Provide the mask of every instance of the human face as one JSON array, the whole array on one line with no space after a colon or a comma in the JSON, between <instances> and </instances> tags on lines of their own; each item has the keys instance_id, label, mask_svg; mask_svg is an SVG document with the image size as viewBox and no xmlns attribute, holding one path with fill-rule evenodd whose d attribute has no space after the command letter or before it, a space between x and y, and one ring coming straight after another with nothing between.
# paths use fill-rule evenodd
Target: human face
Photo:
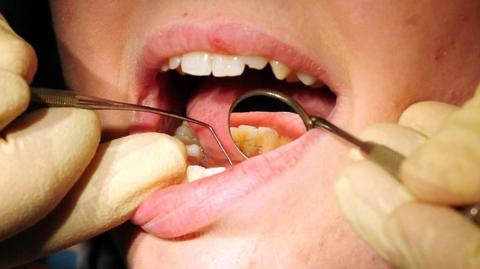
<instances>
[{"instance_id":1,"label":"human face","mask_svg":"<svg viewBox=\"0 0 480 269\"><path fill-rule=\"evenodd\" d=\"M175 110L184 108L185 103L171 88L180 89L180 81L167 82L169 76L158 72L170 57L193 51L204 51L236 55L256 55L283 62L295 70L307 72L329 86L336 98L309 96L310 106L320 111L334 123L355 134L367 125L381 121L394 121L408 105L420 100L430 99L459 104L469 97L480 78L480 1L453 1L343 1L281 0L259 1L249 0L213 1L141 1L64 0L50 2L67 84L80 93ZM339 213L333 190L335 179L346 160L347 147L332 136L314 129L288 145L262 157L248 160L219 175L190 184L175 186L154 193L142 205L133 220L144 228L134 232L127 248L128 263L133 267L208 268L379 268L388 266L356 237ZM226 130L223 123L207 115L224 115L230 101L244 89L256 87L270 80L263 72L259 79L206 79L188 103L187 111L190 116L209 121L218 130ZM121 135L133 130L166 130L165 122L151 117L121 113L101 114L105 133ZM207 137L199 133L200 138L208 144ZM316 94L325 90L311 89Z\"/></svg>"}]
</instances>

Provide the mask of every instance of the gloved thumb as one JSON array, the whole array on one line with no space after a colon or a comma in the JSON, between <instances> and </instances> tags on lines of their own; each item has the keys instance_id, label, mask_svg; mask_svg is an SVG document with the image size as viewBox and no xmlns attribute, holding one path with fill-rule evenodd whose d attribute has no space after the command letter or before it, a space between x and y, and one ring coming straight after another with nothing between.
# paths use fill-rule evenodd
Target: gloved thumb
<instances>
[{"instance_id":1,"label":"gloved thumb","mask_svg":"<svg viewBox=\"0 0 480 269\"><path fill-rule=\"evenodd\" d=\"M480 164L480 84L474 97L470 100L460 109L454 112L447 118L438 132L429 139L408 157L401 165L400 178L411 193L419 200L435 203L450 205L461 205L480 202L480 178L478 171Z\"/></svg>"},{"instance_id":2,"label":"gloved thumb","mask_svg":"<svg viewBox=\"0 0 480 269\"><path fill-rule=\"evenodd\" d=\"M100 123L94 112L85 110L68 108L51 108L38 110L20 117L2 131L3 137L0 141L0 196L3 200L0 204L0 240L5 239L22 230L32 225L44 217L58 204L82 173L94 155L100 139Z\"/></svg>"},{"instance_id":3,"label":"gloved thumb","mask_svg":"<svg viewBox=\"0 0 480 269\"><path fill-rule=\"evenodd\" d=\"M159 188L178 183L184 178L187 164L185 145L178 140L165 134L155 133L143 133L125 137L100 145L96 155L82 176L56 209L44 219L34 226L5 241L0 243L0 268L28 262L52 252L72 245L92 237L115 227L128 220L133 214L138 205L145 199L148 194Z\"/></svg>"},{"instance_id":4,"label":"gloved thumb","mask_svg":"<svg viewBox=\"0 0 480 269\"><path fill-rule=\"evenodd\" d=\"M387 254L390 261L400 268L462 268L466 269L471 268L480 268L480 255L477 253L480 248L480 230L470 221L458 212L450 208L414 202L402 205L392 212L385 222L382 233L386 237L391 249L395 250Z\"/></svg>"}]
</instances>

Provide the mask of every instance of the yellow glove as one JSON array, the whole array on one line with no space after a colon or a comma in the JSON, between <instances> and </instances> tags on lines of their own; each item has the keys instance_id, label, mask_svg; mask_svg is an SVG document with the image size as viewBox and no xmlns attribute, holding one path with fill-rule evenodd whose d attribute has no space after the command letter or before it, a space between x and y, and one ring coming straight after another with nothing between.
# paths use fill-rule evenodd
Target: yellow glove
<instances>
[{"instance_id":1,"label":"yellow glove","mask_svg":"<svg viewBox=\"0 0 480 269\"><path fill-rule=\"evenodd\" d=\"M50 252L64 248L112 228L128 220L139 203L156 188L176 183L183 178L186 168L186 154L184 144L165 134L149 133L128 136L98 146L100 138L100 123L94 112L86 110L67 108L52 108L39 110L20 117L29 104L29 84L36 69L36 59L33 49L11 30L4 18L0 15L0 206L0 269L33 260Z\"/></svg>"},{"instance_id":2,"label":"yellow glove","mask_svg":"<svg viewBox=\"0 0 480 269\"><path fill-rule=\"evenodd\" d=\"M449 206L457 206L480 202L480 86L474 97L461 108L437 102L423 102L412 105L402 115L398 125L390 124L379 124L366 129L361 138L386 145L408 156L400 168L400 182L370 161L360 160L358 151L351 151L352 161L344 170L336 184L336 192L342 212L357 233L384 258L399 268L480 268L480 228Z\"/></svg>"},{"instance_id":3,"label":"yellow glove","mask_svg":"<svg viewBox=\"0 0 480 269\"><path fill-rule=\"evenodd\" d=\"M94 113L90 111L71 109L58 109L42 110L14 120L18 116L25 111L29 102L29 89L28 85L35 71L36 59L32 48L15 34L1 16L0 27L0 97L0 126L3 130L0 151L0 215L0 240L3 240L30 226L44 217L56 206L69 190L93 157L100 138L100 129L99 122Z\"/></svg>"}]
</instances>

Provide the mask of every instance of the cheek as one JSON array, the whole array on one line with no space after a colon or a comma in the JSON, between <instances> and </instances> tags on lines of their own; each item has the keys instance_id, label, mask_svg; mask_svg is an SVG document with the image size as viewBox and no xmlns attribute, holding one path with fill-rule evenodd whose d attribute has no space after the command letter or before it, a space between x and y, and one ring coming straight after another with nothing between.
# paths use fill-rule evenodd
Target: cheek
<instances>
[{"instance_id":1,"label":"cheek","mask_svg":"<svg viewBox=\"0 0 480 269\"><path fill-rule=\"evenodd\" d=\"M123 56L127 37L125 30L130 16L125 15L131 1L122 1L118 3L111 1L67 1L52 1L51 5L54 24L65 76L69 86L82 94L86 94L116 99L124 99L118 97L121 88L128 85L128 81L125 68L128 64Z\"/></svg>"},{"instance_id":2,"label":"cheek","mask_svg":"<svg viewBox=\"0 0 480 269\"><path fill-rule=\"evenodd\" d=\"M61 57L64 76L68 87L83 95L87 95L128 102L130 98L129 89L133 87L132 83L134 76L133 70L135 61L125 55L130 55L126 49L127 40L136 40L127 31L132 12L134 1L79 1L65 0L63 1L51 1L52 16L57 37L59 52ZM104 139L125 135L125 123L130 122L131 114L126 112L110 111L97 112L101 117Z\"/></svg>"},{"instance_id":3,"label":"cheek","mask_svg":"<svg viewBox=\"0 0 480 269\"><path fill-rule=\"evenodd\" d=\"M347 57L350 91L339 99L338 116L343 124L355 130L363 129L366 125L380 121L396 121L401 112L411 104L423 100L437 100L455 104L460 104L470 97L480 78L480 44L477 39L480 34L480 17L477 12L479 5L478 1L447 2L440 4L436 1L423 1L419 4L407 1L383 4L373 1L365 1L361 3L337 2L332 10L338 20L338 31L346 48L341 57Z\"/></svg>"}]
</instances>

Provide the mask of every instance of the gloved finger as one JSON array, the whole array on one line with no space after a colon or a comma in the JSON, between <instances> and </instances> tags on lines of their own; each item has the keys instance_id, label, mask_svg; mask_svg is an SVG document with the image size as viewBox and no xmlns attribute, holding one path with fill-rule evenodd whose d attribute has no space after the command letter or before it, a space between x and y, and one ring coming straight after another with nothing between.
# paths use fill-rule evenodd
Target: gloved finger
<instances>
[{"instance_id":1,"label":"gloved finger","mask_svg":"<svg viewBox=\"0 0 480 269\"><path fill-rule=\"evenodd\" d=\"M391 247L382 230L383 223L392 211L400 205L415 200L398 180L381 167L371 161L363 160L363 157L358 150L352 150L350 154L351 159L356 160L361 160L349 164L343 171L335 185L335 189L340 208L344 216L358 234L363 239L383 257L388 259L387 254L391 251ZM405 155L409 154L425 141L425 137L412 129L398 125L397 124L378 124L371 126L363 131L359 136L361 139L385 145Z\"/></svg>"},{"instance_id":2,"label":"gloved finger","mask_svg":"<svg viewBox=\"0 0 480 269\"><path fill-rule=\"evenodd\" d=\"M4 138L0 140L0 196L3 200L0 204L0 241L32 225L47 215L60 201L83 172L94 155L100 139L100 122L93 111L68 108L51 108L40 110L21 116L1 132Z\"/></svg>"},{"instance_id":3,"label":"gloved finger","mask_svg":"<svg viewBox=\"0 0 480 269\"><path fill-rule=\"evenodd\" d=\"M422 134L427 137L430 137L438 131L446 118L459 109L458 107L450 104L440 102L432 101L425 101L416 103L407 108L402 114L399 120L399 124L403 126L408 127Z\"/></svg>"},{"instance_id":4,"label":"gloved finger","mask_svg":"<svg viewBox=\"0 0 480 269\"><path fill-rule=\"evenodd\" d=\"M167 135L156 133L142 133L118 139L100 146L97 154L81 178L58 207L42 221L33 227L5 241L0 243L0 268L30 261L46 254L69 246L92 237L113 228L129 219L136 208L146 196L156 189L177 183L184 178L186 170L186 150L184 144L178 140Z\"/></svg>"},{"instance_id":5,"label":"gloved finger","mask_svg":"<svg viewBox=\"0 0 480 269\"><path fill-rule=\"evenodd\" d=\"M4 18L0 13L0 70L4 70L17 75L25 79L27 83L30 83L35 73L37 66L37 61L35 53L32 47L20 37L16 35Z\"/></svg>"},{"instance_id":6,"label":"gloved finger","mask_svg":"<svg viewBox=\"0 0 480 269\"><path fill-rule=\"evenodd\" d=\"M383 223L393 210L403 204L412 201L413 198L404 187L387 172L374 163L370 161L363 160L354 162L348 165L343 171L335 185L335 189L340 208L343 214L354 229L360 236L363 239L383 257L388 258L387 254L391 251L392 247L382 231Z\"/></svg>"},{"instance_id":7,"label":"gloved finger","mask_svg":"<svg viewBox=\"0 0 480 269\"><path fill-rule=\"evenodd\" d=\"M365 141L369 141L386 146L406 156L412 152L426 140L426 137L410 128L390 123L380 123L368 127L359 134L359 138ZM359 160L364 159L363 154L357 149L353 149L348 153L351 160Z\"/></svg>"},{"instance_id":8,"label":"gloved finger","mask_svg":"<svg viewBox=\"0 0 480 269\"><path fill-rule=\"evenodd\" d=\"M439 131L410 155L401 165L400 177L409 190L420 200L436 203L451 205L460 205L474 203L480 201L480 179L479 175L480 159L480 86L475 96L460 109L449 116Z\"/></svg>"},{"instance_id":9,"label":"gloved finger","mask_svg":"<svg viewBox=\"0 0 480 269\"><path fill-rule=\"evenodd\" d=\"M0 69L0 130L1 130L27 109L29 103L30 97L29 87L25 80L18 75Z\"/></svg>"},{"instance_id":10,"label":"gloved finger","mask_svg":"<svg viewBox=\"0 0 480 269\"><path fill-rule=\"evenodd\" d=\"M480 231L478 227L451 208L442 207L420 203L407 203L397 208L390 216L385 223L383 231L394 251L388 254L391 261L400 268L480 268L480 256L478 252L480 245Z\"/></svg>"},{"instance_id":11,"label":"gloved finger","mask_svg":"<svg viewBox=\"0 0 480 269\"><path fill-rule=\"evenodd\" d=\"M31 46L18 36L14 32L0 13L0 96L3 96L0 99L0 131L14 119L26 110L30 99L28 84L32 79L35 72L37 63L35 53Z\"/></svg>"}]
</instances>

